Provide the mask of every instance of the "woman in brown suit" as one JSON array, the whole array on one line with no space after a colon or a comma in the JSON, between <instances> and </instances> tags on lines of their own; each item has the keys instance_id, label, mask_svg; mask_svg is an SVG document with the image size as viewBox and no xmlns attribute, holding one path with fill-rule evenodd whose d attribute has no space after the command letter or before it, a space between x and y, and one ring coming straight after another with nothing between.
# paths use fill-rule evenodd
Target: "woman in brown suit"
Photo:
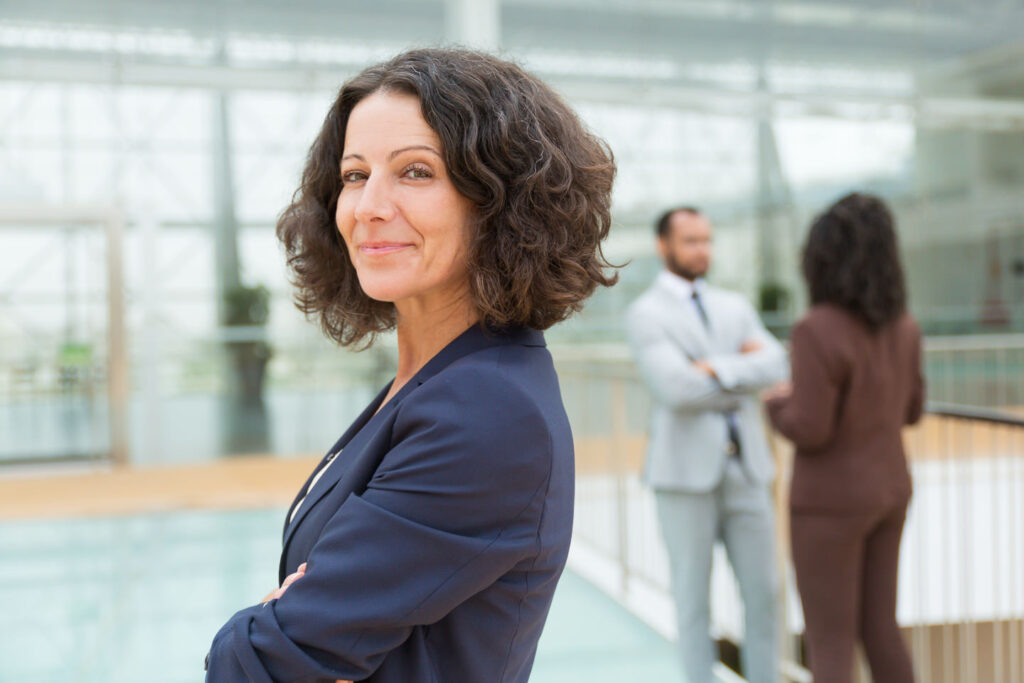
<instances>
[{"instance_id":1,"label":"woman in brown suit","mask_svg":"<svg viewBox=\"0 0 1024 683\"><path fill-rule=\"evenodd\" d=\"M791 335L792 384L769 392L767 406L773 425L797 446L790 495L792 553L805 619L805 634L812 672L816 683L845 683L851 680L856 641L862 641L874 681L881 683L913 682L913 669L895 618L899 545L912 487L901 440L901 427L919 420L923 408L923 381L920 366L921 335L918 325L906 312L905 286L892 216L881 199L853 193L838 201L813 223L803 253L803 274L808 285L812 307Z\"/></svg>"}]
</instances>

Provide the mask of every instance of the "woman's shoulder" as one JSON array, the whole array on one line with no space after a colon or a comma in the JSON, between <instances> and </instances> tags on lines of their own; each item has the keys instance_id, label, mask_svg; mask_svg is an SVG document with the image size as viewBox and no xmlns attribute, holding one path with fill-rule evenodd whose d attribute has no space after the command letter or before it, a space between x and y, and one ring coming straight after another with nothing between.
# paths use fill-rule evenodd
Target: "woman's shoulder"
<instances>
[{"instance_id":1,"label":"woman's shoulder","mask_svg":"<svg viewBox=\"0 0 1024 683\"><path fill-rule=\"evenodd\" d=\"M811 340L817 345L832 346L844 339L848 339L860 323L851 313L834 304L815 304L796 323L792 331L791 338L799 338L803 340Z\"/></svg>"},{"instance_id":2,"label":"woman's shoulder","mask_svg":"<svg viewBox=\"0 0 1024 683\"><path fill-rule=\"evenodd\" d=\"M502 354L488 349L461 358L425 381L406 396L398 406L391 432L392 447L403 455L391 454L388 469L410 466L428 471L443 470L449 486L499 491L508 498L510 491L533 492L550 477L555 463L567 452L571 453L571 433L567 422L549 416L542 389L530 382L512 378L504 371Z\"/></svg>"},{"instance_id":3,"label":"woman's shoulder","mask_svg":"<svg viewBox=\"0 0 1024 683\"><path fill-rule=\"evenodd\" d=\"M817 329L831 329L837 326L848 327L860 324L860 320L850 311L838 305L831 303L821 303L811 306L797 325Z\"/></svg>"},{"instance_id":4,"label":"woman's shoulder","mask_svg":"<svg viewBox=\"0 0 1024 683\"><path fill-rule=\"evenodd\" d=\"M910 337L919 338L923 335L919 321L909 313L904 312L893 324L898 333L904 336Z\"/></svg>"},{"instance_id":5,"label":"woman's shoulder","mask_svg":"<svg viewBox=\"0 0 1024 683\"><path fill-rule=\"evenodd\" d=\"M846 331L856 329L866 333L870 332L866 323L857 315L851 311L839 305L832 303L820 303L812 306L800 320L796 326L824 330L831 330L840 329ZM911 332L920 335L920 327L918 322L911 314L904 312L892 321L886 324L883 329L890 329L902 332Z\"/></svg>"},{"instance_id":6,"label":"woman's shoulder","mask_svg":"<svg viewBox=\"0 0 1024 683\"><path fill-rule=\"evenodd\" d=\"M419 413L425 410L455 421L460 429L493 435L505 431L547 432L553 428L548 416L553 401L558 400L558 385L550 355L545 348L510 344L484 349L460 358L426 381L407 397L400 408L403 413Z\"/></svg>"},{"instance_id":7,"label":"woman's shoulder","mask_svg":"<svg viewBox=\"0 0 1024 683\"><path fill-rule=\"evenodd\" d=\"M873 353L879 340L886 344L895 343L902 347L921 345L921 332L919 324L911 315L904 313L879 329L873 330L855 314L835 304L820 304L811 308L793 329L791 339L799 339L802 347L816 349L816 355L839 359L843 363L855 363L857 359Z\"/></svg>"},{"instance_id":8,"label":"woman's shoulder","mask_svg":"<svg viewBox=\"0 0 1024 683\"><path fill-rule=\"evenodd\" d=\"M790 337L793 346L805 354L809 353L824 360L834 372L842 375L858 355L859 341L867 335L866 326L855 315L839 306L832 304L817 304L810 308L794 327Z\"/></svg>"},{"instance_id":9,"label":"woman's shoulder","mask_svg":"<svg viewBox=\"0 0 1024 683\"><path fill-rule=\"evenodd\" d=\"M491 392L501 395L494 398L515 402L535 400L543 391L545 382L556 379L552 356L543 344L529 344L526 337L511 337L503 340L504 343L496 344L459 358L439 373L436 378L462 390L478 396L480 392Z\"/></svg>"}]
</instances>

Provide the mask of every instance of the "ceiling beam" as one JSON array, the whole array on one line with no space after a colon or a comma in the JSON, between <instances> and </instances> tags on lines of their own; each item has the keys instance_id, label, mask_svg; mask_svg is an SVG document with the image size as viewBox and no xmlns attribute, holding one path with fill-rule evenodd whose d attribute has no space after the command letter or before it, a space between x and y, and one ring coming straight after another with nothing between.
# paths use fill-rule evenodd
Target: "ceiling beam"
<instances>
[{"instance_id":1,"label":"ceiling beam","mask_svg":"<svg viewBox=\"0 0 1024 683\"><path fill-rule=\"evenodd\" d=\"M849 92L835 94L744 91L625 78L611 79L601 77L552 75L537 71L573 102L590 102L634 106L656 106L728 116L767 119L807 116L870 121L903 121L924 128L1000 131L1024 131L1024 99L1003 99L976 97L921 97ZM275 66L255 67L150 63L116 60L46 59L23 56L0 58L0 81L67 83L88 83L107 86L144 86L231 91L246 90L310 92L334 90L358 71L358 67Z\"/></svg>"}]
</instances>

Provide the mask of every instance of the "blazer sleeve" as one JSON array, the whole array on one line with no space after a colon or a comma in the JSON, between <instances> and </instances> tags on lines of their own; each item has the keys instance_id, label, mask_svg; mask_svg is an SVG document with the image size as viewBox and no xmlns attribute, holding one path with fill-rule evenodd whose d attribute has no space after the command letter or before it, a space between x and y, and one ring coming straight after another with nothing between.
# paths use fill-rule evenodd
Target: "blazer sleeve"
<instances>
[{"instance_id":1,"label":"blazer sleeve","mask_svg":"<svg viewBox=\"0 0 1024 683\"><path fill-rule=\"evenodd\" d=\"M663 322L648 311L634 305L628 313L627 330L632 351L642 377L658 403L680 411L734 410L737 406L737 397L726 392L717 380L693 368L692 361L671 337Z\"/></svg>"},{"instance_id":2,"label":"blazer sleeve","mask_svg":"<svg viewBox=\"0 0 1024 683\"><path fill-rule=\"evenodd\" d=\"M774 427L797 446L806 450L816 450L826 445L834 434L837 418L837 407L843 382L842 369L834 353L830 356L829 347L818 338L811 321L805 319L794 328L791 337L792 390L788 397L772 399L767 404L768 414Z\"/></svg>"},{"instance_id":3,"label":"blazer sleeve","mask_svg":"<svg viewBox=\"0 0 1024 683\"><path fill-rule=\"evenodd\" d=\"M744 320L745 340L755 340L760 342L762 348L756 352L715 355L707 359L713 369L720 384L729 391L746 393L755 392L787 379L789 375L789 366L785 349L763 325L759 317L752 307L744 301L741 309Z\"/></svg>"},{"instance_id":4,"label":"blazer sleeve","mask_svg":"<svg viewBox=\"0 0 1024 683\"><path fill-rule=\"evenodd\" d=\"M217 635L210 653L208 682L365 679L378 668L388 652L405 642L414 626L434 623L471 596L494 583L517 564L539 553L539 525L551 469L551 433L535 402L506 384L495 390L494 376L437 377L412 392L398 408L391 447L363 494L349 496L323 530L308 559L306 573L279 599L239 611Z\"/></svg>"}]
</instances>

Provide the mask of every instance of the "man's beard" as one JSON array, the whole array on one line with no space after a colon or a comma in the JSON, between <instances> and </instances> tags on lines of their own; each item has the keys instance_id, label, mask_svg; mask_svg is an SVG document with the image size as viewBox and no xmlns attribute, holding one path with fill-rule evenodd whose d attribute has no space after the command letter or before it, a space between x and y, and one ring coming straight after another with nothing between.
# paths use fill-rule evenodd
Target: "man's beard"
<instances>
[{"instance_id":1,"label":"man's beard","mask_svg":"<svg viewBox=\"0 0 1024 683\"><path fill-rule=\"evenodd\" d=\"M671 255L666 258L666 265L670 272L691 282L707 274L708 267L698 271L689 268L675 260Z\"/></svg>"}]
</instances>

